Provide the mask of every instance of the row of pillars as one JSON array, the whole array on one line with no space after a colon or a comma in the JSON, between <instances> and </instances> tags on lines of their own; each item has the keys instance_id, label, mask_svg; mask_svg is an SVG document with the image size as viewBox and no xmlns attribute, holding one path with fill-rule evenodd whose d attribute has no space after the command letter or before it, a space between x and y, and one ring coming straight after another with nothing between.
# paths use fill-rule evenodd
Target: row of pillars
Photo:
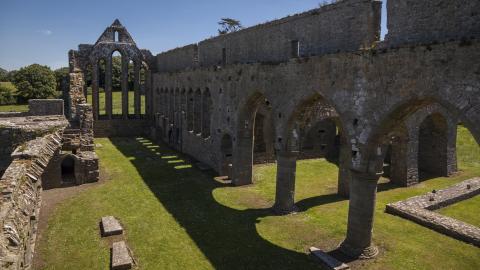
<instances>
[{"instance_id":1,"label":"row of pillars","mask_svg":"<svg viewBox=\"0 0 480 270\"><path fill-rule=\"evenodd\" d=\"M112 83L112 56L110 56L106 59L105 72L105 101L106 119L112 119L113 112ZM126 57L122 57L121 87L122 93L122 118L127 119L129 114L128 109L129 106L128 101L128 61ZM99 66L97 60L92 66L92 102L94 119L98 120L100 115L99 92ZM134 112L135 118L140 118L141 112L140 78L140 71L141 67L139 61L134 61Z\"/></svg>"}]
</instances>

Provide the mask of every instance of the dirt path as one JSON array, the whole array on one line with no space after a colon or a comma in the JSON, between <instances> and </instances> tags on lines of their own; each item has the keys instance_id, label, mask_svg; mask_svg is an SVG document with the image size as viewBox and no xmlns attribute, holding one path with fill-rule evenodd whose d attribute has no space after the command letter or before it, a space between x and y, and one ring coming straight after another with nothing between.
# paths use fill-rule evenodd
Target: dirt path
<instances>
[{"instance_id":1,"label":"dirt path","mask_svg":"<svg viewBox=\"0 0 480 270\"><path fill-rule=\"evenodd\" d=\"M85 184L76 186L46 190L42 191L42 199L39 220L37 230L37 234L35 251L33 261L33 269L39 270L45 268L45 262L41 256L40 252L39 252L42 245L45 244L43 238L45 233L48 226L48 222L57 207L64 201L84 191L99 185L103 183L107 178L105 174L101 169L100 174L100 179L98 182Z\"/></svg>"}]
</instances>

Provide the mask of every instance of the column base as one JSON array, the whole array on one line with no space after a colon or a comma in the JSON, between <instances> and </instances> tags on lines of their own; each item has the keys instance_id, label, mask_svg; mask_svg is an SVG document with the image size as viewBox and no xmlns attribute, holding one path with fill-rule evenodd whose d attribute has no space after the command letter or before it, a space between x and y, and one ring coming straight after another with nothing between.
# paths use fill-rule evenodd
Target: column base
<instances>
[{"instance_id":1,"label":"column base","mask_svg":"<svg viewBox=\"0 0 480 270\"><path fill-rule=\"evenodd\" d=\"M285 215L294 214L298 212L300 212L299 211L298 207L294 205L290 208L288 209L280 207L276 205L275 204L272 208L272 211L277 215L281 215L279 216Z\"/></svg>"},{"instance_id":2,"label":"column base","mask_svg":"<svg viewBox=\"0 0 480 270\"><path fill-rule=\"evenodd\" d=\"M371 245L365 248L359 248L353 247L348 244L344 242L339 246L339 250L344 254L352 258L359 259L371 259L377 256L379 252L378 248L374 245Z\"/></svg>"}]
</instances>

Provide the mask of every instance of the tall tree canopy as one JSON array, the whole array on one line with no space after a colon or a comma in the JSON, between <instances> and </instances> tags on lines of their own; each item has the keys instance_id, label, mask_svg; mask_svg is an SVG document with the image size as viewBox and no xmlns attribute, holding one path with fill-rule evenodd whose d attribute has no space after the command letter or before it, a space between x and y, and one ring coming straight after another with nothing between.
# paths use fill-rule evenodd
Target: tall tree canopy
<instances>
[{"instance_id":1,"label":"tall tree canopy","mask_svg":"<svg viewBox=\"0 0 480 270\"><path fill-rule=\"evenodd\" d=\"M240 21L230 18L221 18L221 21L218 22L221 28L218 29L218 33L221 35L237 31L241 29L243 29L243 27Z\"/></svg>"},{"instance_id":2,"label":"tall tree canopy","mask_svg":"<svg viewBox=\"0 0 480 270\"><path fill-rule=\"evenodd\" d=\"M38 64L33 64L26 67L21 68L13 77L13 83L17 89L17 95L21 98L25 100L32 99L43 99L55 96L56 92L56 81L54 72L47 66L43 66Z\"/></svg>"}]
</instances>

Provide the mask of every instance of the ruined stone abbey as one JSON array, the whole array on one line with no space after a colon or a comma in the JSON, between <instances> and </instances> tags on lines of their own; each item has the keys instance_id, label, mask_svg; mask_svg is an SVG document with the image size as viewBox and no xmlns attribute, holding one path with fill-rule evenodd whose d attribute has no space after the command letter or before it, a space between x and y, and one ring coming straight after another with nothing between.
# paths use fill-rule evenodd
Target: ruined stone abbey
<instances>
[{"instance_id":1,"label":"ruined stone abbey","mask_svg":"<svg viewBox=\"0 0 480 270\"><path fill-rule=\"evenodd\" d=\"M237 186L252 184L252 164L276 162L277 170L275 203L272 208L278 215L295 212L295 172L297 158L325 157L339 164L338 194L349 198L348 225L345 240L340 245L342 252L352 257L370 258L379 253L372 239L377 182L381 175L386 175L399 186L415 185L422 176L449 176L457 171L456 150L456 127L462 122L480 144L480 2L465 0L388 0L388 35L380 41L381 0L344 0L336 3L155 55L138 47L124 26L117 20L103 32L94 45L84 44L69 52L70 77L62 109L61 100L44 103L31 100L30 115L0 115L2 194L0 217L4 232L0 237L0 265L10 269L27 269L35 240L36 219L43 189L98 180L98 160L94 151L93 136L146 136L165 143L228 178ZM114 111L112 99L112 55L118 51L122 58L121 92L122 106ZM92 105L87 104L85 77L89 69L92 77ZM128 63L133 62L133 99L129 100ZM99 72L100 61L105 65L105 75ZM104 76L104 88L100 90L100 76ZM30 124L38 121L45 124L40 127ZM100 100L100 91L104 91L106 99Z\"/></svg>"}]
</instances>

